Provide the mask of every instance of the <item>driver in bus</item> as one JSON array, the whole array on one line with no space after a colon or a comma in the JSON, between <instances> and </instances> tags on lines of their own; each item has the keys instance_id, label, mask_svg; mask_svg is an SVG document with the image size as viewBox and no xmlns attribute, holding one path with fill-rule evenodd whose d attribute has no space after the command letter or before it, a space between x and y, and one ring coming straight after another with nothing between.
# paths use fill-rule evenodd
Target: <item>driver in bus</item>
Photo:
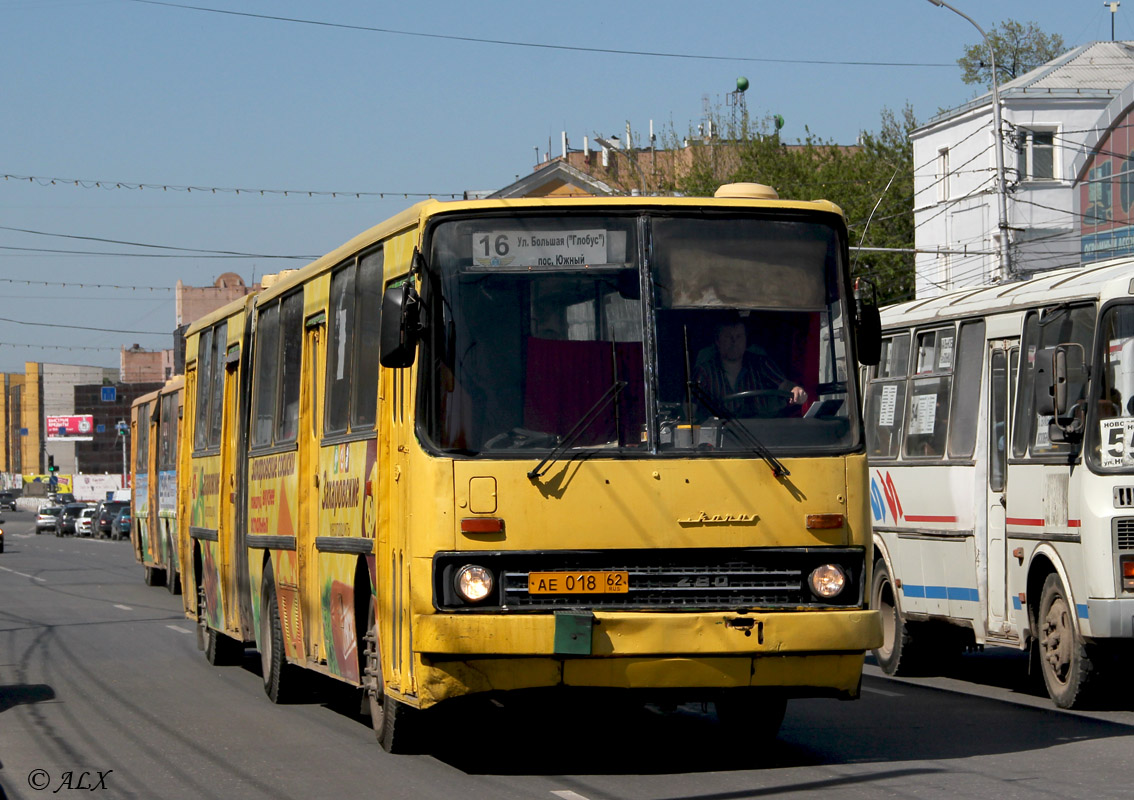
<instances>
[{"instance_id":1,"label":"driver in bus","mask_svg":"<svg viewBox=\"0 0 1134 800\"><path fill-rule=\"evenodd\" d=\"M746 327L743 319L736 315L716 325L714 347L698 357L698 362L693 372L693 381L701 391L702 414L716 412L734 416L777 416L790 406L802 406L807 400L807 392L795 382L787 378L777 364L761 348L748 348Z\"/></svg>"}]
</instances>

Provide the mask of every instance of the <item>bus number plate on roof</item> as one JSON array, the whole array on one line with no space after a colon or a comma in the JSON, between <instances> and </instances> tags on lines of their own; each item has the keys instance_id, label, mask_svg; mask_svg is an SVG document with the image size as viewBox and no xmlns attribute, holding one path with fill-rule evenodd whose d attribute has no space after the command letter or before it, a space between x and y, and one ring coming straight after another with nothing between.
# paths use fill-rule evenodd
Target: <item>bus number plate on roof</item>
<instances>
[{"instance_id":1,"label":"bus number plate on roof","mask_svg":"<svg viewBox=\"0 0 1134 800\"><path fill-rule=\"evenodd\" d=\"M472 234L472 258L474 267L502 270L524 270L528 269L578 267L608 263L608 231L600 229L583 230L537 230L477 231Z\"/></svg>"},{"instance_id":2,"label":"bus number plate on roof","mask_svg":"<svg viewBox=\"0 0 1134 800\"><path fill-rule=\"evenodd\" d=\"M528 582L528 594L617 594L628 593L628 573L624 571L581 571L575 572L547 571L529 573Z\"/></svg>"}]
</instances>

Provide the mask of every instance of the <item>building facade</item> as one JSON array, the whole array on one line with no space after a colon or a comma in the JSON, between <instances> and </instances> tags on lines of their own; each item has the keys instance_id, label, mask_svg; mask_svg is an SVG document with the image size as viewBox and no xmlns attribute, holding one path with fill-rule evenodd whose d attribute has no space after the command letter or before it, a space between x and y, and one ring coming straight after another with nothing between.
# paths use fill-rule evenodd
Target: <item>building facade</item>
<instances>
[{"instance_id":1,"label":"building facade","mask_svg":"<svg viewBox=\"0 0 1134 800\"><path fill-rule=\"evenodd\" d=\"M999 87L1003 136L996 137L991 92L939 115L912 133L915 202L916 296L929 297L959 287L1011 280L1041 271L1080 264L1083 250L1078 212L1079 183L1086 159L1117 119L1114 107L1134 80L1134 42L1096 42L1073 49L1045 65ZM1000 264L1000 199L996 169L996 147L1001 146L1005 173L1005 193L1008 264Z\"/></svg>"}]
</instances>

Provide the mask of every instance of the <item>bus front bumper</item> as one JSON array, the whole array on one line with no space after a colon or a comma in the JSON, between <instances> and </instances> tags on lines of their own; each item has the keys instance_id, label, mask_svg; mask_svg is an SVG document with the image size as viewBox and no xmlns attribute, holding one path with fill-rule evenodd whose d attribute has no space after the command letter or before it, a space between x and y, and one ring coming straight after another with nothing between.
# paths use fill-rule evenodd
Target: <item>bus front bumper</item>
<instances>
[{"instance_id":1,"label":"bus front bumper","mask_svg":"<svg viewBox=\"0 0 1134 800\"><path fill-rule=\"evenodd\" d=\"M418 658L415 705L428 706L450 697L475 693L553 687L608 688L675 692L682 697L712 697L711 692L744 687L766 687L798 697L826 696L848 699L859 695L864 652L882 644L881 618L877 611L852 609L835 611L805 611L747 614L617 613L530 615L422 615L415 617L413 648Z\"/></svg>"},{"instance_id":2,"label":"bus front bumper","mask_svg":"<svg viewBox=\"0 0 1134 800\"><path fill-rule=\"evenodd\" d=\"M881 616L876 610L851 609L843 610L703 614L614 612L498 615L446 614L418 615L414 621L414 649L423 655L447 657L484 656L591 656L602 657L657 656L676 654L768 656L826 652L863 653L882 644Z\"/></svg>"}]
</instances>

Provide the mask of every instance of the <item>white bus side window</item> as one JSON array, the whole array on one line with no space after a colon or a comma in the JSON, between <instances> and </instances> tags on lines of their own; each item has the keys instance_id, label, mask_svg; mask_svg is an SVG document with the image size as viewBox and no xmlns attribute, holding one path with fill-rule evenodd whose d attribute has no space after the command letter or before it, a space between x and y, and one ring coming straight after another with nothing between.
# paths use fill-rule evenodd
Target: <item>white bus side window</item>
<instances>
[{"instance_id":1,"label":"white bus side window","mask_svg":"<svg viewBox=\"0 0 1134 800\"><path fill-rule=\"evenodd\" d=\"M872 458L895 458L898 453L902 427L909 354L910 333L903 333L883 339L879 364L871 370L873 374L867 393L865 414L868 456Z\"/></svg>"},{"instance_id":2,"label":"white bus side window","mask_svg":"<svg viewBox=\"0 0 1134 800\"><path fill-rule=\"evenodd\" d=\"M985 324L983 320L961 324L959 344L955 361L954 375L959 387L964 387L963 391L954 392L950 414L949 443L948 453L951 458L968 458L972 456L976 440L983 355L985 350Z\"/></svg>"},{"instance_id":3,"label":"white bus side window","mask_svg":"<svg viewBox=\"0 0 1134 800\"><path fill-rule=\"evenodd\" d=\"M916 338L915 371L910 381L904 455L911 458L940 458L944 455L949 421L948 414L951 394L956 335L955 327L950 327L918 332Z\"/></svg>"}]
</instances>

